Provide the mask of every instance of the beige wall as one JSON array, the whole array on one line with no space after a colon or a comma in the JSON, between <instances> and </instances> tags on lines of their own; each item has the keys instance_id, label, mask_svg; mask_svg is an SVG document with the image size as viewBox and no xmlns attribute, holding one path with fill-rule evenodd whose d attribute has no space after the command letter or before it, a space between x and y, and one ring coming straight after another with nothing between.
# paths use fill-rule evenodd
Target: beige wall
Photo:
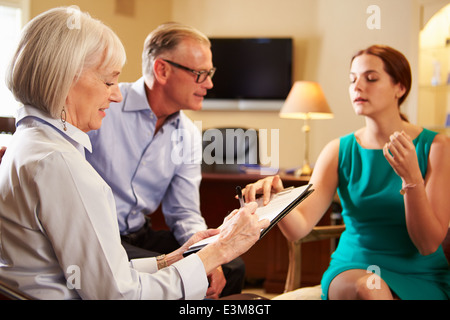
<instances>
[{"instance_id":1,"label":"beige wall","mask_svg":"<svg viewBox=\"0 0 450 320\"><path fill-rule=\"evenodd\" d=\"M333 120L311 121L311 161L314 162L324 145L332 139L355 130L364 124L362 119L354 115L348 96L348 79L349 61L354 51L375 43L382 43L394 46L406 54L413 65L417 64L417 52L419 28L419 6L415 0L291 0L173 0L173 19L198 27L210 36L292 36L295 41L295 55L294 80L309 80L318 81L322 86L331 108L336 116ZM301 130L302 121L281 119L276 112L213 112L189 113L192 119L202 120L205 127L236 125L269 129L273 128L280 129L280 167L288 168L300 165L303 158L303 134ZM381 30L368 30L366 22L370 15L366 13L368 6L376 3L381 8ZM408 106L406 112L414 115L414 109ZM416 90L413 90L410 101L415 99Z\"/></svg>"},{"instance_id":2,"label":"beige wall","mask_svg":"<svg viewBox=\"0 0 450 320\"><path fill-rule=\"evenodd\" d=\"M101 20L116 32L123 42L127 52L127 64L120 79L122 81L135 81L141 74L141 59L143 44L146 37L150 31L160 24L171 19L171 1L161 0L125 0L121 1L109 0L30 0L30 15L33 17L44 11L54 7L76 5L83 11L87 11L92 16ZM116 3L125 3L127 9L132 11L130 15L116 14Z\"/></svg>"},{"instance_id":3,"label":"beige wall","mask_svg":"<svg viewBox=\"0 0 450 320\"><path fill-rule=\"evenodd\" d=\"M450 0L449 4L433 16L431 20L425 25L420 35L419 68L420 76L418 102L418 124L433 128L434 130L443 131L442 127L446 121L447 114L450 114L450 83L447 84L447 79L450 72L450 46L445 46L446 41L450 34ZM439 85L431 85L435 70L434 64L439 61L441 72ZM448 128L446 133L450 133L450 128Z\"/></svg>"},{"instance_id":4,"label":"beige wall","mask_svg":"<svg viewBox=\"0 0 450 320\"><path fill-rule=\"evenodd\" d=\"M193 25L210 36L289 36L294 38L294 80L309 80L318 81L322 86L335 116L333 120L312 121L311 126L311 161L315 161L320 151L327 142L332 139L355 130L364 124L362 119L355 116L348 98L348 77L349 59L355 51L374 43L382 43L390 45L405 53L413 67L414 77L417 78L418 40L421 23L420 14L420 2L434 2L433 0L245 0L124 0L134 5L134 16L128 16L115 14L115 5L117 1L109 0L31 0L31 16L55 6L74 4L110 25L118 34L126 45L129 61L124 71L121 81L132 81L140 77L140 65L142 44L146 36L156 25L169 20L177 21ZM280 129L280 165L284 168L300 166L303 156L303 135L300 121L280 119L276 112L232 112L202 111L188 114L193 120L201 120L204 128L223 126L241 126L268 129ZM366 23L369 16L366 12L368 5L377 4L381 10L381 30L368 30ZM416 115L417 86L416 82L404 111L414 120Z\"/></svg>"}]
</instances>

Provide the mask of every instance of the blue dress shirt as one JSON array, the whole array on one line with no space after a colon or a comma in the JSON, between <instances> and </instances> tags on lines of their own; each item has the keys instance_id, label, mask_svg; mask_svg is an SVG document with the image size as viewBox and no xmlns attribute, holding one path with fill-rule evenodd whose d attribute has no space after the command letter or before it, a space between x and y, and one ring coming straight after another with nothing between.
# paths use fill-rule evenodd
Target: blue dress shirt
<instances>
[{"instance_id":1,"label":"blue dress shirt","mask_svg":"<svg viewBox=\"0 0 450 320\"><path fill-rule=\"evenodd\" d=\"M161 205L168 226L181 245L196 232L207 228L200 211L199 188L201 179L202 143L200 131L188 117L181 111L168 118L161 129L155 134L157 118L151 109L146 96L144 78L134 83L121 83L120 88L123 98L122 102L111 104L100 130L88 132L92 143L93 154L87 154L87 159L113 190L117 209L120 232L124 235L139 230L145 223L145 215L151 214Z\"/></svg>"}]
</instances>

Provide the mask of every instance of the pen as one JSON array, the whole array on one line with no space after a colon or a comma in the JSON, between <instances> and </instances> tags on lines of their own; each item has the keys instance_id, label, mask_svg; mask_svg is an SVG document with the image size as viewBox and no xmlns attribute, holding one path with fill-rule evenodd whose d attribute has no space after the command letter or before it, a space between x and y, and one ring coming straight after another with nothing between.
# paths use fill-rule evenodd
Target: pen
<instances>
[{"instance_id":1,"label":"pen","mask_svg":"<svg viewBox=\"0 0 450 320\"><path fill-rule=\"evenodd\" d=\"M292 186L287 188L286 188L280 191L277 195L281 195L285 193L287 193L294 189L294 187Z\"/></svg>"},{"instance_id":2,"label":"pen","mask_svg":"<svg viewBox=\"0 0 450 320\"><path fill-rule=\"evenodd\" d=\"M236 191L240 205L241 209L244 205L244 202L242 192L242 190L240 186L237 186L236 189Z\"/></svg>"}]
</instances>

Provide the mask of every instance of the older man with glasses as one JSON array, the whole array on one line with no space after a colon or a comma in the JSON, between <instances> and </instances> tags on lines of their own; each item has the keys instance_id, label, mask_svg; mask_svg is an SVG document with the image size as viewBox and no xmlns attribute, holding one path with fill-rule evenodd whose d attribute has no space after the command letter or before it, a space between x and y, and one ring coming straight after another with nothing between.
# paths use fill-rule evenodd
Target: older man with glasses
<instances>
[{"instance_id":1,"label":"older man with glasses","mask_svg":"<svg viewBox=\"0 0 450 320\"><path fill-rule=\"evenodd\" d=\"M164 61L180 69L185 70L192 73L197 76L196 81L198 83L203 83L208 77L208 76L212 79L215 73L216 69L217 68L212 68L208 71L205 70L199 71L194 70L174 62L166 59L164 59Z\"/></svg>"},{"instance_id":2,"label":"older man with glasses","mask_svg":"<svg viewBox=\"0 0 450 320\"><path fill-rule=\"evenodd\" d=\"M89 132L94 152L86 156L88 160L111 187L114 193L122 242L130 258L157 256L160 262L164 263L164 254L176 249L196 232L208 228L200 212L200 201L199 188L201 180L202 140L198 128L181 110L200 110L207 91L213 87L212 78L215 72L213 65L209 39L195 28L175 23L168 23L157 27L146 39L143 52L143 77L134 83L120 83L120 89L124 100L111 106L100 130ZM238 258L214 272L209 276L210 286L206 298L215 298L241 292L246 270L242 259ZM160 205L170 231L152 230L149 216L157 210Z\"/></svg>"}]
</instances>

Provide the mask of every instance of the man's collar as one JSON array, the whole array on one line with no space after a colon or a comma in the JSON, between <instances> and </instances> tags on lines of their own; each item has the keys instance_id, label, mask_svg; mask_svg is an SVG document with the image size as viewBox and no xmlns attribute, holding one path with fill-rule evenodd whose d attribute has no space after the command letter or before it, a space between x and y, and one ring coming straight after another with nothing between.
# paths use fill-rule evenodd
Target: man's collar
<instances>
[{"instance_id":1,"label":"man's collar","mask_svg":"<svg viewBox=\"0 0 450 320\"><path fill-rule=\"evenodd\" d=\"M181 111L179 111L171 115L166 119L166 123L170 123L171 124L177 129L179 128L180 122Z\"/></svg>"},{"instance_id":2,"label":"man's collar","mask_svg":"<svg viewBox=\"0 0 450 320\"><path fill-rule=\"evenodd\" d=\"M148 110L153 115L155 119L157 118L150 105L148 101L145 86L145 82L143 77L132 84L123 107L124 112L132 112ZM171 123L177 130L179 126L181 113L182 112L178 111L167 117L165 123Z\"/></svg>"},{"instance_id":3,"label":"man's collar","mask_svg":"<svg viewBox=\"0 0 450 320\"><path fill-rule=\"evenodd\" d=\"M150 106L148 102L145 86L144 78L143 77L138 80L132 84L123 107L123 110L132 112L137 111L147 110L151 110Z\"/></svg>"}]
</instances>

